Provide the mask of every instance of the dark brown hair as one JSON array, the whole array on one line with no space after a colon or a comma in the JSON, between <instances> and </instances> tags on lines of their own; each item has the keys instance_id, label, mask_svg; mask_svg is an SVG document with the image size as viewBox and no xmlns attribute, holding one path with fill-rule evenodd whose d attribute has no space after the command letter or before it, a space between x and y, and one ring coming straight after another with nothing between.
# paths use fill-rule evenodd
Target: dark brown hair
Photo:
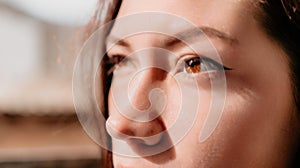
<instances>
[{"instance_id":1,"label":"dark brown hair","mask_svg":"<svg viewBox=\"0 0 300 168\"><path fill-rule=\"evenodd\" d=\"M257 13L256 18L259 22L266 33L272 39L280 45L289 57L289 60L292 74L291 75L293 81L294 95L296 105L297 109L300 109L299 98L300 95L298 87L300 86L300 78L299 74L300 70L300 47L299 49L300 41L300 14L299 16L300 8L300 0L263 0L259 2L259 9Z\"/></svg>"},{"instance_id":2,"label":"dark brown hair","mask_svg":"<svg viewBox=\"0 0 300 168\"><path fill-rule=\"evenodd\" d=\"M260 0L258 6L258 10L256 13L255 17L267 35L272 39L278 44L279 44L288 56L291 72L290 76L291 76L294 100L295 102L295 117L292 119L294 123L294 128L296 138L294 146L294 152L290 167L299 167L300 165L299 157L300 151L299 137L300 105L300 41L300 0Z\"/></svg>"}]
</instances>

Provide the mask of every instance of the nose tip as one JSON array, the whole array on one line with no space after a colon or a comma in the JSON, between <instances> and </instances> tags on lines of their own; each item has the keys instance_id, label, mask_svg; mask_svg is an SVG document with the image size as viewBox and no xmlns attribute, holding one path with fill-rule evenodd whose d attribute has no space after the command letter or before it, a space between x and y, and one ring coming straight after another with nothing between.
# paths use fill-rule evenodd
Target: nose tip
<instances>
[{"instance_id":1,"label":"nose tip","mask_svg":"<svg viewBox=\"0 0 300 168\"><path fill-rule=\"evenodd\" d=\"M131 137L132 136L134 136L134 133L128 129L124 129L124 125L123 127L120 122L119 124L118 121L109 117L107 121L106 122L106 129L109 135L114 138L122 140L125 140Z\"/></svg>"},{"instance_id":2,"label":"nose tip","mask_svg":"<svg viewBox=\"0 0 300 168\"><path fill-rule=\"evenodd\" d=\"M161 139L163 134L162 133L165 129L165 127L161 120L157 118L149 122L138 122L130 120L121 116L120 117L110 116L106 123L106 127L107 131L112 138L115 138L121 140L127 141L138 140L147 145L153 145L158 143Z\"/></svg>"},{"instance_id":3,"label":"nose tip","mask_svg":"<svg viewBox=\"0 0 300 168\"><path fill-rule=\"evenodd\" d=\"M128 141L134 140L136 142L141 142L147 145L151 145L155 144L159 142L162 136L161 132L165 131L165 126L161 118L161 114L164 110L164 106L166 102L166 98L163 91L164 90L163 79L165 78L166 72L160 69L154 68L149 68L137 74L130 79L129 83L125 83L125 85L128 84L128 90L118 90L118 92L113 89L120 89L120 87L113 87L110 93L111 98L109 104L110 115L106 123L107 131L111 136L113 138ZM117 86L117 84L113 82L112 86ZM113 94L118 93L118 95Z\"/></svg>"}]
</instances>

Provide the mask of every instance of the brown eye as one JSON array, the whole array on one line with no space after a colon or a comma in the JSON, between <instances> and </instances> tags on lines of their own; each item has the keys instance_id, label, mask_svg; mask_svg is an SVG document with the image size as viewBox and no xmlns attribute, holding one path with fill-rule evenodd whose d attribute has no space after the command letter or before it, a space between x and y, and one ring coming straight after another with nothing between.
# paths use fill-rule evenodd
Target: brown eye
<instances>
[{"instance_id":1,"label":"brown eye","mask_svg":"<svg viewBox=\"0 0 300 168\"><path fill-rule=\"evenodd\" d=\"M126 64L126 58L124 56L118 55L116 55L111 58L112 59L112 63L115 65L122 66Z\"/></svg>"},{"instance_id":2,"label":"brown eye","mask_svg":"<svg viewBox=\"0 0 300 168\"><path fill-rule=\"evenodd\" d=\"M121 62L124 58L123 56L115 55L117 56L113 56L112 59L113 63L117 64Z\"/></svg>"},{"instance_id":3,"label":"brown eye","mask_svg":"<svg viewBox=\"0 0 300 168\"><path fill-rule=\"evenodd\" d=\"M201 59L200 57L197 57L190 59L186 61L185 68L185 69L187 73L200 73L201 71Z\"/></svg>"}]
</instances>

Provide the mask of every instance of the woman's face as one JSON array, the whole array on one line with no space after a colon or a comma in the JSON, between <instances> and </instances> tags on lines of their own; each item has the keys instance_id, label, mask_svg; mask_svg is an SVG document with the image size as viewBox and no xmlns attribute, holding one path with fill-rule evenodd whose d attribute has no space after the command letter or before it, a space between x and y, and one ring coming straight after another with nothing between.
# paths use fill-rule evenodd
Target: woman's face
<instances>
[{"instance_id":1,"label":"woman's face","mask_svg":"<svg viewBox=\"0 0 300 168\"><path fill-rule=\"evenodd\" d=\"M139 12L152 11L174 14L191 22L199 28L203 28L204 32L219 54L226 77L226 97L223 112L215 130L205 141L199 141L200 133L209 112L212 99L212 87L206 71L202 67L202 60L194 59L192 51L184 43L171 46L167 46L161 42L168 36L154 33L144 33L128 37L121 42L113 46L108 52L109 57L119 60L129 57L133 53L155 47L168 50L180 60L184 60L186 64L181 72L187 75L191 75L196 82L196 89L199 99L184 100L190 102L191 106L200 104L192 126L178 143L174 143L174 136L168 130L177 121L181 109L188 114L190 109L181 107L182 97L181 88L176 81L176 77L159 68L147 68L133 76L127 87L121 84L125 74L119 74L123 67L127 73L126 69L129 63L121 63L115 70L111 88L125 88L129 88L130 106L140 110L151 109L150 106L157 106L148 97L151 90L158 87L161 91L156 98L156 103L163 102L164 106L163 111L156 116L151 121L141 122L130 119L122 114L133 113L126 104L118 107L114 101L112 89L110 91L108 99L109 109L109 117L107 125L113 141L113 152L118 148L114 141L123 141L138 157L132 157L114 153L113 162L115 167L171 167L187 167L191 168L206 167L283 167L287 160L287 154L290 149L290 123L293 113L292 92L287 57L278 45L266 35L254 17L254 5L247 0L184 0L161 0L157 1L141 0L124 0L119 11L117 18ZM149 156L145 156L145 151L150 151L166 144L172 146L168 150ZM139 64L150 62L158 57L148 53L143 60L143 53L139 57ZM126 28L115 23L111 35L116 31L121 31ZM184 83L192 79L188 78L180 78ZM143 138L152 136L155 137L147 141ZM159 59L163 59L165 54L161 54ZM163 132L163 136L153 136ZM157 113L153 107L153 113ZM165 95L162 99L160 95ZM216 74L221 72L212 72Z\"/></svg>"}]
</instances>

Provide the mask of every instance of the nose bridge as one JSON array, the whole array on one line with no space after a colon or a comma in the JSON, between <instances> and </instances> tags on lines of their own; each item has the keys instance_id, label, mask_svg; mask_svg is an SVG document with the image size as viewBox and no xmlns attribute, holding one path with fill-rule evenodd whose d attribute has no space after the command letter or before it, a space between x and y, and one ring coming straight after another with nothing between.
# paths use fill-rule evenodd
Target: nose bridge
<instances>
[{"instance_id":1,"label":"nose bridge","mask_svg":"<svg viewBox=\"0 0 300 168\"><path fill-rule=\"evenodd\" d=\"M131 94L129 94L129 104L123 108L118 112L115 107L111 108L110 106L111 113L108 121L107 122L107 129L111 136L115 138L125 140L132 139L141 139L149 144L153 144L158 142L161 137L160 133L164 131L165 127L160 115L163 110L158 111L159 108L154 108L160 104L156 100L153 99L152 95L150 95L152 90L158 88L163 89L163 82L166 76L166 72L158 68L150 67L139 72L133 77L129 83L128 90ZM145 115L153 115L152 119L145 122L137 121L135 116L142 116ZM155 135L159 135L151 139L146 140L142 137L151 137ZM138 114L129 115L129 119L128 116L129 113L136 113ZM164 103L166 103L165 101L157 100ZM149 100L154 100L153 103Z\"/></svg>"},{"instance_id":2,"label":"nose bridge","mask_svg":"<svg viewBox=\"0 0 300 168\"><path fill-rule=\"evenodd\" d=\"M131 105L135 108L139 110L145 110L149 109L151 105L150 94L153 89L158 89L163 90L164 86L164 79L166 78L167 74L164 70L157 68L153 67L149 67L149 68L142 70L135 75L130 82L128 88L129 86L129 97Z\"/></svg>"},{"instance_id":3,"label":"nose bridge","mask_svg":"<svg viewBox=\"0 0 300 168\"><path fill-rule=\"evenodd\" d=\"M121 108L114 106L109 108L111 114L107 123L107 129L111 136L115 138L127 141L129 139L138 139L149 145L158 143L162 137L161 133L165 130L165 126L162 120L161 115L164 111L167 100L167 90L166 90L168 70L165 63L169 60L162 56L167 54L163 51L150 48L152 49L140 50L131 55L133 60L137 61L137 70L128 80L124 89L128 93L118 93L121 95L126 95L126 101L120 102Z\"/></svg>"}]
</instances>

